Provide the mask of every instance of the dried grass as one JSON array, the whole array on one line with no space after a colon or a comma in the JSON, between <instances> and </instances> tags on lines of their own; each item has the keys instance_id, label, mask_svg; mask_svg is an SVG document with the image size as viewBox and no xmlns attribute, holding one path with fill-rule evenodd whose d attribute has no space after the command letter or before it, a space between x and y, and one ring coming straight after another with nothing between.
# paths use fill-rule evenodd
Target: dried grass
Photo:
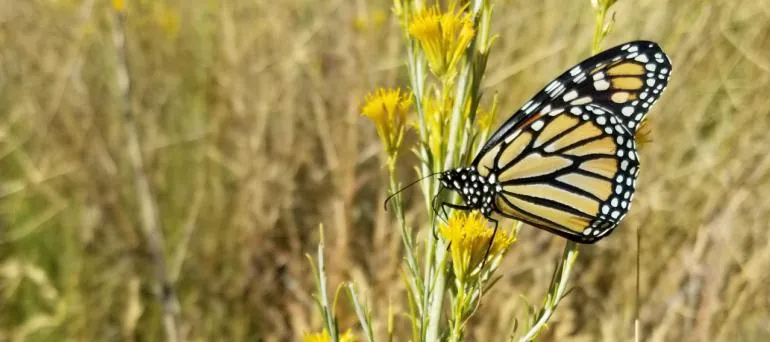
<instances>
[{"instance_id":1,"label":"dried grass","mask_svg":"<svg viewBox=\"0 0 770 342\"><path fill-rule=\"evenodd\" d=\"M313 283L304 254L315 249L319 221L326 225L330 284L352 278L366 294L379 316L374 317L375 336L384 336L389 302L397 313L405 312L400 277L402 245L392 217L382 210L386 181L373 128L358 116L362 96L377 85L406 85L396 24L389 17L389 1L211 1L196 3L166 0L129 2L125 32L131 93L145 173L157 208L169 278L180 302L180 334L190 340L292 340L321 324L309 296ZM640 38L660 41L676 65L669 89L651 115L654 141L642 150L643 168L633 212L613 236L582 251L573 275L574 290L563 302L543 340L611 341L632 339L637 300L643 340L769 340L770 288L770 206L765 198L770 189L770 2L757 0L667 1L639 0L618 3L616 29L605 46ZM107 1L10 1L0 5L0 310L0 340L164 340L163 305L157 300L154 258L142 231L131 158L126 143L121 91L116 82L115 18ZM511 112L559 72L588 54L593 19L588 5L580 1L497 1L494 30L501 35L488 65L487 91L498 91L504 112ZM522 317L526 298L541 299L564 241L543 232L525 228L502 268L502 277L467 330L472 341L502 340L516 316ZM419 195L413 191L407 220L424 223ZM641 231L640 297L636 296L636 229ZM342 327L355 325L355 313L340 302ZM406 327L406 317L396 316L396 327Z\"/></svg>"}]
</instances>

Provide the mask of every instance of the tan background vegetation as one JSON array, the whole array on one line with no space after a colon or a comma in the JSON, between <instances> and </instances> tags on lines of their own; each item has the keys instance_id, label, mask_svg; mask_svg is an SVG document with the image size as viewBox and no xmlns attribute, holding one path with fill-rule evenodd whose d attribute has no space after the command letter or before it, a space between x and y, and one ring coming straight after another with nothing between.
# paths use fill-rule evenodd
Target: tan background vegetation
<instances>
[{"instance_id":1,"label":"tan background vegetation","mask_svg":"<svg viewBox=\"0 0 770 342\"><path fill-rule=\"evenodd\" d=\"M158 211L168 278L179 302L181 333L191 341L294 340L321 325L310 295L314 288L304 253L313 251L318 241L318 223L325 225L331 286L353 279L364 290L375 313L376 335L384 336L388 303L398 315L406 312L401 274L401 239L390 215L382 210L386 181L374 128L358 115L363 95L379 86L406 86L401 33L389 11L390 1L212 0L196 1L128 1L125 31L130 96L147 180ZM560 307L542 340L599 341L630 340L638 302L643 341L770 341L770 202L770 2L766 0L623 0L616 7L616 27L604 47L635 39L657 40L671 56L675 68L669 89L650 115L653 141L642 149L642 173L633 210L620 229L599 244L582 248L571 283L575 287ZM0 3L0 341L63 341L163 340L162 306L156 295L155 259L143 234L135 174L127 145L123 97L115 79L121 68L113 37L117 26L110 2L98 0L11 0ZM488 65L487 92L500 94L502 113L511 113L555 75L588 55L594 25L589 1L549 0L545 1L495 1L494 31L501 34ZM517 317L523 320L527 301L539 305L565 241L526 227L500 269L503 276L470 323L469 340L504 340ZM415 226L426 222L417 190L406 199L414 204L406 216ZM357 326L346 299L337 303L343 329ZM639 298L636 294L636 229L641 231ZM406 317L396 315L399 340L408 338ZM405 150L401 174L410 175L415 159Z\"/></svg>"}]
</instances>

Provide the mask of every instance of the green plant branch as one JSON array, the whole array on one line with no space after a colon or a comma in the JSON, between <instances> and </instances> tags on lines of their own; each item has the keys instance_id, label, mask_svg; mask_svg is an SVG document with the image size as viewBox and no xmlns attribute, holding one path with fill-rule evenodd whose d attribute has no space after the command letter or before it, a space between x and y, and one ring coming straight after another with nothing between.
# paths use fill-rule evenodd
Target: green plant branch
<instances>
[{"instance_id":1,"label":"green plant branch","mask_svg":"<svg viewBox=\"0 0 770 342\"><path fill-rule=\"evenodd\" d=\"M324 245L322 239L317 252L319 283L319 292L320 298L323 308L324 320L331 337L332 342L336 342L338 339L338 334L336 321L332 311L332 308L329 304L328 295L326 285L326 271L323 253Z\"/></svg>"},{"instance_id":2,"label":"green plant branch","mask_svg":"<svg viewBox=\"0 0 770 342\"><path fill-rule=\"evenodd\" d=\"M418 298L423 296L416 290L422 288L420 280L420 270L413 252L412 230L407 227L405 220L403 203L400 195L396 195L393 199L393 203L392 207L396 213L398 223L401 228L403 242L405 250L405 257L410 274L409 280L411 284L408 289L415 291L413 295ZM388 164L389 182L390 193L394 193L399 190L396 175L395 161L389 160ZM418 308L421 312L423 308Z\"/></svg>"},{"instance_id":3,"label":"green plant branch","mask_svg":"<svg viewBox=\"0 0 770 342\"><path fill-rule=\"evenodd\" d=\"M371 323L371 315L369 311L361 303L356 292L354 287L351 283L347 283L345 287L348 291L348 294L355 311L360 323L362 330L363 330L368 342L373 342L374 338Z\"/></svg>"},{"instance_id":4,"label":"green plant branch","mask_svg":"<svg viewBox=\"0 0 770 342\"><path fill-rule=\"evenodd\" d=\"M463 116L466 100L474 78L473 67L474 47L478 38L474 37L466 51L466 56L456 80L454 100L450 120L446 157L442 164L444 170L452 168L460 160L462 151L458 150L464 145L459 134L463 126L467 123ZM431 259L438 265L434 268L433 277L434 283L430 293L431 297L428 303L428 311L431 318L424 336L427 341L434 341L439 339L440 320L446 283L446 263L448 258L446 245L439 239L435 239L431 234L428 238L431 251L436 252ZM484 0L473 0L470 6L470 14L474 20L474 27L479 33L479 25L478 16L484 4ZM470 96L477 96L476 93Z\"/></svg>"},{"instance_id":5,"label":"green plant branch","mask_svg":"<svg viewBox=\"0 0 770 342\"><path fill-rule=\"evenodd\" d=\"M532 341L546 325L552 316L561 300L566 292L567 284L574 264L578 254L577 243L568 240L561 258L561 262L557 268L550 286L549 292L546 297L544 305L539 314L535 322L523 337L519 341L523 342L528 341Z\"/></svg>"},{"instance_id":6,"label":"green plant branch","mask_svg":"<svg viewBox=\"0 0 770 342\"><path fill-rule=\"evenodd\" d=\"M410 82L415 99L414 103L418 117L418 125L419 141L428 141L428 133L422 101L424 92L426 73L426 62L424 57L418 48L418 44L407 31L405 35L407 42L407 66ZM432 173L432 166L428 164L430 159L429 152L425 145L421 144L417 147L419 156L421 161L419 166L420 174L420 178ZM426 208L428 208L429 214L432 214L431 210L430 195L435 187L434 179L427 179L421 182L420 186L424 196ZM408 5L404 6L397 0L397 11L403 11L403 25L406 28L411 17L412 10L418 11L422 6L416 3L413 7Z\"/></svg>"}]
</instances>

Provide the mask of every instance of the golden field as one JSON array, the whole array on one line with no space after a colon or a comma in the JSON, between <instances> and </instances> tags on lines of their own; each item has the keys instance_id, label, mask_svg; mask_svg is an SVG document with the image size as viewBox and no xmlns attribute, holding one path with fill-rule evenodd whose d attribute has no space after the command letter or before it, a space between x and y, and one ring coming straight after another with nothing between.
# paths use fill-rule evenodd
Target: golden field
<instances>
[{"instance_id":1,"label":"golden field","mask_svg":"<svg viewBox=\"0 0 770 342\"><path fill-rule=\"evenodd\" d=\"M0 3L0 341L166 341L169 324L177 327L180 341L292 341L320 328L321 318L311 297L315 287L305 254L314 252L319 240L319 224L324 224L330 290L345 281L355 282L372 307L375 336L387 336L389 308L394 313L395 341L408 340L401 237L393 215L383 210L387 181L381 147L372 124L360 116L364 95L381 86L408 88L402 31L390 10L392 1L138 0L11 0ZM658 41L675 64L669 88L650 114L651 141L641 148L642 168L633 210L616 232L598 244L582 247L570 283L572 289L539 339L546 341L633 341L637 314L641 341L770 341L770 67L770 0L622 0L614 7L615 25L602 47L638 39ZM492 32L499 34L488 63L483 91L499 96L501 117L507 117L556 75L589 55L594 23L589 0L495 1ZM468 341L503 341L526 315L527 304L541 302L565 240L525 226L497 273L502 276L468 324ZM406 197L408 222L430 235L420 193L411 189ZM341 329L357 333L358 322L346 299L336 304ZM405 148L398 165L411 181L416 157Z\"/></svg>"}]
</instances>

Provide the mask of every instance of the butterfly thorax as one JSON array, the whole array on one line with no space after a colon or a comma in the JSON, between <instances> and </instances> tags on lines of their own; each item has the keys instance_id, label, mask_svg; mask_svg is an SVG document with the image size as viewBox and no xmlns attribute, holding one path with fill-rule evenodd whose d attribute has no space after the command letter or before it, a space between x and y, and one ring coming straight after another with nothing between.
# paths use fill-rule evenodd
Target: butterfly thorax
<instances>
[{"instance_id":1,"label":"butterfly thorax","mask_svg":"<svg viewBox=\"0 0 770 342\"><path fill-rule=\"evenodd\" d=\"M449 170L442 173L440 177L440 181L445 188L456 191L459 193L468 208L472 210L479 210L484 215L488 217L494 209L494 199L497 194L503 190L497 182L496 176L492 173L487 177L483 177L479 175L475 168L467 167Z\"/></svg>"}]
</instances>

